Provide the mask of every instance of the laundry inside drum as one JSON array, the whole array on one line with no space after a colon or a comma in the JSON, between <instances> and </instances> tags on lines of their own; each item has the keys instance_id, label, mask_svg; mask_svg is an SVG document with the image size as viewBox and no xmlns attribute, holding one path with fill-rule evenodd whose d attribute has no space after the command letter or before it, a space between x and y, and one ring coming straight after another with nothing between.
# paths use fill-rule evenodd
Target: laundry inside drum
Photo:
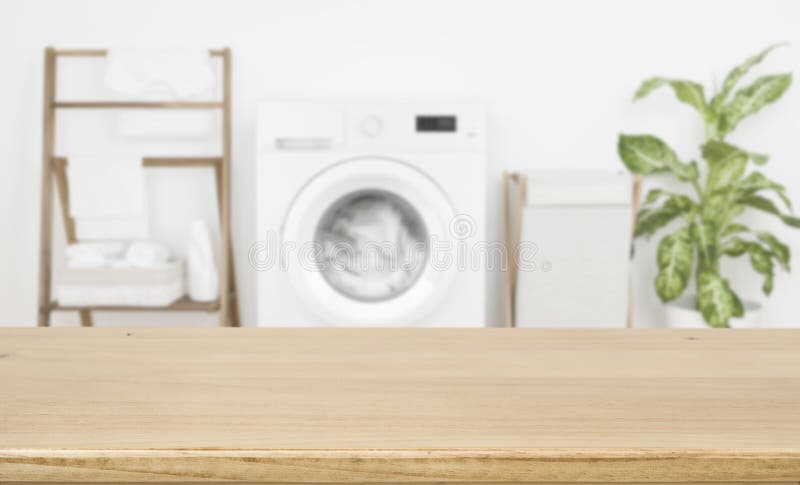
<instances>
[{"instance_id":1,"label":"laundry inside drum","mask_svg":"<svg viewBox=\"0 0 800 485\"><path fill-rule=\"evenodd\" d=\"M315 232L315 241L320 245L316 255L316 262L326 281L340 293L355 300L376 302L393 299L412 287L424 271L429 249L427 228L418 211L407 200L392 192L381 190L363 190L343 196L328 208L321 218Z\"/></svg>"}]
</instances>

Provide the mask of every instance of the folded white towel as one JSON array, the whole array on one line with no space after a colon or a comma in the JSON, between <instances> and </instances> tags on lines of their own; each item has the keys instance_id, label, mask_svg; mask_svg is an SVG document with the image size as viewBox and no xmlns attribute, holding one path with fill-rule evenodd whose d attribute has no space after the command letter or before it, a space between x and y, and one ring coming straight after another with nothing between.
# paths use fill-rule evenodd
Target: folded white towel
<instances>
[{"instance_id":1,"label":"folded white towel","mask_svg":"<svg viewBox=\"0 0 800 485\"><path fill-rule=\"evenodd\" d=\"M113 261L112 266L100 268L67 268L61 272L55 293L58 302L64 305L120 305L143 306L162 306L170 304L184 294L184 265L182 261L172 260L160 268L131 268L123 258Z\"/></svg>"},{"instance_id":2,"label":"folded white towel","mask_svg":"<svg viewBox=\"0 0 800 485\"><path fill-rule=\"evenodd\" d=\"M69 185L70 211L76 222L76 235L80 240L143 238L148 236L147 207L145 193L145 176L140 157L115 155L103 156L93 156L72 155L68 157L67 176Z\"/></svg>"},{"instance_id":3,"label":"folded white towel","mask_svg":"<svg viewBox=\"0 0 800 485\"><path fill-rule=\"evenodd\" d=\"M109 50L107 57L107 68L105 79L107 85L119 93L133 97L156 93L162 94L166 99L175 98L185 98L207 91L214 83L214 74L211 68L210 57L207 49L166 48L117 48Z\"/></svg>"},{"instance_id":4,"label":"folded white towel","mask_svg":"<svg viewBox=\"0 0 800 485\"><path fill-rule=\"evenodd\" d=\"M152 241L135 241L131 243L112 241L105 242L90 242L71 244L65 249L66 267L74 269L103 268L140 268L149 269L165 267L172 263L170 259L170 252L166 245Z\"/></svg>"},{"instance_id":5,"label":"folded white towel","mask_svg":"<svg viewBox=\"0 0 800 485\"><path fill-rule=\"evenodd\" d=\"M113 218L141 216L145 208L144 176L141 158L132 156L124 157L118 155L108 156L93 156L71 155L68 158L67 173L68 177L71 215L77 218Z\"/></svg>"},{"instance_id":6,"label":"folded white towel","mask_svg":"<svg viewBox=\"0 0 800 485\"><path fill-rule=\"evenodd\" d=\"M107 84L113 89L128 96L149 101L197 98L208 100L214 97L213 88L215 79L207 49L113 49L109 52L106 79ZM117 123L120 135L134 137L170 136L189 137L207 137L213 134L215 115L212 111L186 110L126 110L118 113Z\"/></svg>"},{"instance_id":7,"label":"folded white towel","mask_svg":"<svg viewBox=\"0 0 800 485\"><path fill-rule=\"evenodd\" d=\"M114 241L106 242L78 243L69 245L65 250L66 264L67 268L101 268L111 266L112 262L121 258L125 249L125 243Z\"/></svg>"},{"instance_id":8,"label":"folded white towel","mask_svg":"<svg viewBox=\"0 0 800 485\"><path fill-rule=\"evenodd\" d=\"M111 262L110 267L112 269L130 269L133 267L132 266L127 260L123 259L119 259Z\"/></svg>"},{"instance_id":9,"label":"folded white towel","mask_svg":"<svg viewBox=\"0 0 800 485\"><path fill-rule=\"evenodd\" d=\"M68 268L75 269L102 268L111 267L113 261L98 255L94 256L85 256L67 259L66 265Z\"/></svg>"},{"instance_id":10,"label":"folded white towel","mask_svg":"<svg viewBox=\"0 0 800 485\"><path fill-rule=\"evenodd\" d=\"M138 241L130 244L125 254L124 259L126 263L135 268L149 268L160 267L166 265L170 257L169 249L163 244L155 242L145 241Z\"/></svg>"},{"instance_id":11,"label":"folded white towel","mask_svg":"<svg viewBox=\"0 0 800 485\"><path fill-rule=\"evenodd\" d=\"M152 285L67 285L63 284L56 287L56 297L59 303L66 306L103 305L118 306L116 305L151 307L156 307L169 305L182 296L185 292L183 279L179 278L167 283Z\"/></svg>"},{"instance_id":12,"label":"folded white towel","mask_svg":"<svg viewBox=\"0 0 800 485\"><path fill-rule=\"evenodd\" d=\"M76 243L68 245L64 253L68 259L73 259L89 257L116 258L122 256L126 248L126 243L119 241L106 241L102 242L94 242Z\"/></svg>"},{"instance_id":13,"label":"folded white towel","mask_svg":"<svg viewBox=\"0 0 800 485\"><path fill-rule=\"evenodd\" d=\"M118 113L117 124L120 135L128 137L209 137L214 133L215 119L215 113L205 110L124 110Z\"/></svg>"}]
</instances>

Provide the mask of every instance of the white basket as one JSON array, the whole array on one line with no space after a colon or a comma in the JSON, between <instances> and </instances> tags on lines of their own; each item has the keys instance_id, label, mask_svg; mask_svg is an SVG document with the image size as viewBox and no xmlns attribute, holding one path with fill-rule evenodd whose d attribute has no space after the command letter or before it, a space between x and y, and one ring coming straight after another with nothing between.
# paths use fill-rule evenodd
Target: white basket
<instances>
[{"instance_id":1,"label":"white basket","mask_svg":"<svg viewBox=\"0 0 800 485\"><path fill-rule=\"evenodd\" d=\"M182 260L172 260L162 267L144 268L64 268L61 273L59 283L56 287L56 298L61 306L166 306L178 299L185 293L184 274L184 264Z\"/></svg>"}]
</instances>

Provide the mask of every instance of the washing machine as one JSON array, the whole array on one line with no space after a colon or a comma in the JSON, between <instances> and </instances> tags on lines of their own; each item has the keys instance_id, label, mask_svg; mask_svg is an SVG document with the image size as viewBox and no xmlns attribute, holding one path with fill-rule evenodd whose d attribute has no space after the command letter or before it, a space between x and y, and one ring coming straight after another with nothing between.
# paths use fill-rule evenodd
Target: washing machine
<instances>
[{"instance_id":1,"label":"washing machine","mask_svg":"<svg viewBox=\"0 0 800 485\"><path fill-rule=\"evenodd\" d=\"M256 222L258 238L249 249L249 266L257 275L257 321L259 326L417 326L476 327L485 325L485 261L480 249L485 248L485 197L486 171L484 113L479 105L435 103L270 103L258 107L256 187L257 199Z\"/></svg>"}]
</instances>

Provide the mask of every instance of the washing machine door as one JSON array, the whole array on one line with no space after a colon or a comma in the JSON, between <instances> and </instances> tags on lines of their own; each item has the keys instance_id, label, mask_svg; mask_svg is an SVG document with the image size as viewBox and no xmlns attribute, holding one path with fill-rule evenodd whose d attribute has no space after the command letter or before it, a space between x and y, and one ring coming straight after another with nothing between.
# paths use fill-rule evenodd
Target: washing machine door
<instances>
[{"instance_id":1,"label":"washing machine door","mask_svg":"<svg viewBox=\"0 0 800 485\"><path fill-rule=\"evenodd\" d=\"M412 165L393 159L371 157L349 159L333 165L314 176L298 193L292 203L283 224L281 258L295 291L322 322L334 325L413 325L422 323L431 310L446 294L456 268L456 240L450 233L450 224L456 215L450 200L435 181Z\"/></svg>"}]
</instances>

